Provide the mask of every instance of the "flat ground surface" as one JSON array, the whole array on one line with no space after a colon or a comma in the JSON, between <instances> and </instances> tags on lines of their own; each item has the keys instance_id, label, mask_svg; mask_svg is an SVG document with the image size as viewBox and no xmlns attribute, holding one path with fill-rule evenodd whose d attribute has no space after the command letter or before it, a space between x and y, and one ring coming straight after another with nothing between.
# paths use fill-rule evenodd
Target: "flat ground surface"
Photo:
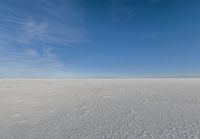
<instances>
[{"instance_id":1,"label":"flat ground surface","mask_svg":"<svg viewBox=\"0 0 200 139\"><path fill-rule=\"evenodd\" d=\"M62 79L32 79L28 80L24 79L0 79L0 138L3 139L200 139L200 79L70 79L66 80Z\"/></svg>"}]
</instances>

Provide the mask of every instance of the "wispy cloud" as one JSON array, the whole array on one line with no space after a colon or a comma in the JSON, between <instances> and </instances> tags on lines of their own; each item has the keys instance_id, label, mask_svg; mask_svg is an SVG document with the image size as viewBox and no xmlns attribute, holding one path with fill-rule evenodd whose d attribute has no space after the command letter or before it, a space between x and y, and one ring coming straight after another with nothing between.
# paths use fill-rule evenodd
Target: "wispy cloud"
<instances>
[{"instance_id":1,"label":"wispy cloud","mask_svg":"<svg viewBox=\"0 0 200 139\"><path fill-rule=\"evenodd\" d=\"M32 20L34 19L28 19L28 20L21 24L20 32L21 32L19 37L18 40L19 42L26 43L43 43L47 44L51 46L72 46L82 42L84 42L88 40L88 34L86 30L86 29L65 24L61 24L58 22L51 22L46 20L42 21Z\"/></svg>"},{"instance_id":2,"label":"wispy cloud","mask_svg":"<svg viewBox=\"0 0 200 139\"><path fill-rule=\"evenodd\" d=\"M21 40L20 41L27 43L31 43L35 41L33 40L40 41L46 41L46 39L45 39L47 35L48 31L48 26L49 26L47 22L36 23L34 20L29 20L23 24L21 28L22 35L20 37Z\"/></svg>"},{"instance_id":3,"label":"wispy cloud","mask_svg":"<svg viewBox=\"0 0 200 139\"><path fill-rule=\"evenodd\" d=\"M11 51L5 50L0 51L0 56L1 54L0 61L1 65L0 72L5 74L3 75L0 76L26 76L33 77L35 76L40 77L57 76L57 74L65 73L67 71L63 64L53 52L52 49L48 48L45 49L40 53L36 50L28 48L22 51L10 50Z\"/></svg>"},{"instance_id":4,"label":"wispy cloud","mask_svg":"<svg viewBox=\"0 0 200 139\"><path fill-rule=\"evenodd\" d=\"M39 74L44 75L43 72L47 74L59 72L63 72L67 66L62 62L54 51L52 50L59 46L73 46L79 44L88 40L88 33L85 27L85 22L83 16L83 12L81 8L77 2L70 0L36 0L32 1L22 0L17 1L9 0L2 0L0 3L0 68L1 74L9 72L12 73L16 73Z\"/></svg>"},{"instance_id":5,"label":"wispy cloud","mask_svg":"<svg viewBox=\"0 0 200 139\"><path fill-rule=\"evenodd\" d=\"M84 21L82 13L80 8L75 4L71 1L61 0L56 1L52 0L47 0L24 1L18 0L20 1L15 1L7 0L9 1L0 2L1 6L0 9L0 24L1 36L5 36L11 41L18 41L19 43L23 42L36 43L42 41L50 45L54 45L71 46L75 44L83 42L88 40L88 33L84 26ZM16 37L12 37L13 34Z\"/></svg>"}]
</instances>

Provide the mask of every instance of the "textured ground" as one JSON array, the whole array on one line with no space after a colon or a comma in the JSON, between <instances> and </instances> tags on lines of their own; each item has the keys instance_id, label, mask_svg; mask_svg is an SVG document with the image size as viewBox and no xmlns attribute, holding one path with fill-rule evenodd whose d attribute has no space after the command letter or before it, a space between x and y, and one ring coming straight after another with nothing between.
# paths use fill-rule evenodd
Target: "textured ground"
<instances>
[{"instance_id":1,"label":"textured ground","mask_svg":"<svg viewBox=\"0 0 200 139\"><path fill-rule=\"evenodd\" d=\"M51 80L44 79L39 80L35 79L29 80L12 80L0 79L0 138L3 139L200 139L200 79L80 79L73 79L65 80L57 79Z\"/></svg>"}]
</instances>

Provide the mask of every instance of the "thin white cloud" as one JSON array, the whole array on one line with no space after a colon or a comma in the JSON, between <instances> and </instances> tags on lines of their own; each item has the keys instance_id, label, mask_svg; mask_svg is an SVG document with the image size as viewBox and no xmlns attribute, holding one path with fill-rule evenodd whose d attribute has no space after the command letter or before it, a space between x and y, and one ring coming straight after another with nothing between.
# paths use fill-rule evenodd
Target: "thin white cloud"
<instances>
[{"instance_id":1,"label":"thin white cloud","mask_svg":"<svg viewBox=\"0 0 200 139\"><path fill-rule=\"evenodd\" d=\"M24 43L30 43L35 44L33 43L38 43L42 44L43 43L53 46L57 45L62 46L72 46L79 43L84 42L88 40L88 35L87 31L83 28L74 27L70 25L64 24L62 24L58 22L52 22L44 20L45 21L39 21L31 19L29 19L21 25L20 35L19 36L18 41Z\"/></svg>"},{"instance_id":2,"label":"thin white cloud","mask_svg":"<svg viewBox=\"0 0 200 139\"><path fill-rule=\"evenodd\" d=\"M29 48L27 48L25 52L26 54L32 57L39 57L40 56L38 52L36 50Z\"/></svg>"},{"instance_id":3,"label":"thin white cloud","mask_svg":"<svg viewBox=\"0 0 200 139\"><path fill-rule=\"evenodd\" d=\"M15 1L11 0L4 1L0 1L0 68L0 76L4 74L12 74L14 73L31 75L35 74L36 75L54 74L59 72L59 76L64 73L67 66L63 62L56 53L53 52L52 47L54 50L58 46L73 46L88 41L88 32L85 26L85 21L83 17L83 13L81 8L78 3L72 0L38 0L30 1L32 0L23 1L19 0Z\"/></svg>"},{"instance_id":4,"label":"thin white cloud","mask_svg":"<svg viewBox=\"0 0 200 139\"><path fill-rule=\"evenodd\" d=\"M64 73L66 72L65 68L63 64L53 52L52 49L48 48L44 49L43 52L39 53L39 52L33 49L28 48L23 51L13 51L15 50L6 51L8 50L0 51L1 58L0 56L0 60L1 65L0 72L0 76L8 75L13 76L21 76L19 75L26 76L39 76L43 77L48 76L56 76L56 74Z\"/></svg>"},{"instance_id":5,"label":"thin white cloud","mask_svg":"<svg viewBox=\"0 0 200 139\"><path fill-rule=\"evenodd\" d=\"M46 0L24 1L23 2L17 1L13 1L9 0L6 2L4 2L0 8L0 30L3 35L7 37L11 41L15 41L13 42L19 41L19 43L25 42L34 43L40 43L41 40L50 45L54 45L70 46L87 41L88 39L88 33L86 28L85 28L83 15L80 7L71 1L61 0L56 1L50 0ZM29 10L33 8L35 10ZM15 35L15 37L11 36Z\"/></svg>"},{"instance_id":6,"label":"thin white cloud","mask_svg":"<svg viewBox=\"0 0 200 139\"><path fill-rule=\"evenodd\" d=\"M20 37L22 38L20 38L22 42L28 43L32 43L35 40L41 41L45 41L46 36L48 31L48 23L46 22L37 23L33 20L29 20L23 24L21 28L22 35Z\"/></svg>"}]
</instances>

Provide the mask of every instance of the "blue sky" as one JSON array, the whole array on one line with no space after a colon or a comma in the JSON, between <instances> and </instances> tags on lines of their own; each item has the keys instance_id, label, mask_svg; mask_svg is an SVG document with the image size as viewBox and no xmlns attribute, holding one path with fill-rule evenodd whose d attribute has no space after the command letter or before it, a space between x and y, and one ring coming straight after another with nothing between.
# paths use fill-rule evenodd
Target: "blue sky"
<instances>
[{"instance_id":1,"label":"blue sky","mask_svg":"<svg viewBox=\"0 0 200 139\"><path fill-rule=\"evenodd\" d=\"M149 76L200 76L200 0L33 0L0 0L0 77L103 77L107 76L118 77Z\"/></svg>"}]
</instances>

